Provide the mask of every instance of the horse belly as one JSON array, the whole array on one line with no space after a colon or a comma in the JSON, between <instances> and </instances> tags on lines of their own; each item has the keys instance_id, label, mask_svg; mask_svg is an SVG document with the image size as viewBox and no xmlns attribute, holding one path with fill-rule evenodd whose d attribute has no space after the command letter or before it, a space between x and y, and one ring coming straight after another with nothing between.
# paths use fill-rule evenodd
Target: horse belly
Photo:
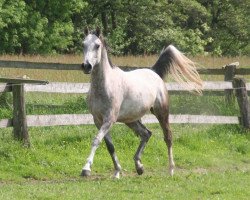
<instances>
[{"instance_id":1,"label":"horse belly","mask_svg":"<svg viewBox=\"0 0 250 200\"><path fill-rule=\"evenodd\" d=\"M136 101L134 100L124 100L121 106L117 121L127 123L132 122L138 120L148 112L153 105L153 102L155 101L150 101L150 98L146 99L141 99Z\"/></svg>"}]
</instances>

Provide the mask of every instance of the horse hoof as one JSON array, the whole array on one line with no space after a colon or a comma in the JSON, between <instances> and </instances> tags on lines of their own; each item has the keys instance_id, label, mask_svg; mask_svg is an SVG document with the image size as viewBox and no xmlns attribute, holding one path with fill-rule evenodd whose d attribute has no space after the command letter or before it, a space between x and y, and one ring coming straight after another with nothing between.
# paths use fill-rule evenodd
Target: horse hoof
<instances>
[{"instance_id":1,"label":"horse hoof","mask_svg":"<svg viewBox=\"0 0 250 200\"><path fill-rule=\"evenodd\" d=\"M142 175L144 173L144 169L143 166L139 168L136 168L136 170L138 175Z\"/></svg>"},{"instance_id":2,"label":"horse hoof","mask_svg":"<svg viewBox=\"0 0 250 200\"><path fill-rule=\"evenodd\" d=\"M86 177L90 176L91 172L92 171L87 170L83 170L82 169L81 176Z\"/></svg>"},{"instance_id":3,"label":"horse hoof","mask_svg":"<svg viewBox=\"0 0 250 200\"><path fill-rule=\"evenodd\" d=\"M120 179L120 171L116 171L113 176L113 179Z\"/></svg>"},{"instance_id":4,"label":"horse hoof","mask_svg":"<svg viewBox=\"0 0 250 200\"><path fill-rule=\"evenodd\" d=\"M173 177L174 173L174 169L170 169L169 172L171 177Z\"/></svg>"}]
</instances>

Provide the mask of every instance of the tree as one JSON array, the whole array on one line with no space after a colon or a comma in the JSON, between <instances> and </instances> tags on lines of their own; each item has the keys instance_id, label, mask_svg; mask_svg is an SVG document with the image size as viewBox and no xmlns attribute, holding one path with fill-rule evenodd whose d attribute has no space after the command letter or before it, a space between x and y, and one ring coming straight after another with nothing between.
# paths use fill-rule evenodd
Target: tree
<instances>
[{"instance_id":1,"label":"tree","mask_svg":"<svg viewBox=\"0 0 250 200\"><path fill-rule=\"evenodd\" d=\"M86 25L91 29L100 26L114 54L148 54L157 53L166 45L173 44L183 51L194 55L209 52L219 55L229 55L250 54L249 35L250 34L249 25L250 4L249 0L148 0L74 0L70 1L66 0L17 0L0 0L0 53L38 54L63 53L75 53L82 50L82 31Z\"/></svg>"},{"instance_id":2,"label":"tree","mask_svg":"<svg viewBox=\"0 0 250 200\"><path fill-rule=\"evenodd\" d=\"M72 18L82 11L85 7L86 3L79 0L75 1L71 1L63 0L59 1L55 0L46 0L42 1L36 0L2 0L0 3L1 8L0 13L0 40L1 44L0 51L2 53L16 53L27 54L40 53L44 54L55 53L62 53L69 52L70 48L73 44L74 26ZM74 36L79 37L79 34Z\"/></svg>"},{"instance_id":3,"label":"tree","mask_svg":"<svg viewBox=\"0 0 250 200\"><path fill-rule=\"evenodd\" d=\"M20 52L21 47L22 45L20 41L20 38L23 33L23 27L25 26L27 15L26 9L24 1L17 1L13 0L5 1L1 0L0 3L1 8L0 11L1 18L0 19L0 52L3 53L15 53Z\"/></svg>"},{"instance_id":4,"label":"tree","mask_svg":"<svg viewBox=\"0 0 250 200\"><path fill-rule=\"evenodd\" d=\"M201 3L208 8L207 9L211 14L208 23L210 27L209 35L213 38L213 42L207 46L207 50L219 55L234 55L232 56L243 54L250 55L250 48L249 44L250 36L250 20L248 16L250 15L250 2L247 0L214 0L210 1L206 0L201 1Z\"/></svg>"}]
</instances>

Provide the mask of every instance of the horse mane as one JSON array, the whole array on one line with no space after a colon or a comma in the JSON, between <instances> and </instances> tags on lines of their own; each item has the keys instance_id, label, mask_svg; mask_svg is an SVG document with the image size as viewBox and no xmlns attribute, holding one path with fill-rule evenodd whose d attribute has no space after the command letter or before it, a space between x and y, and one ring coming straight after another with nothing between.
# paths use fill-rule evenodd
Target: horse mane
<instances>
[{"instance_id":1,"label":"horse mane","mask_svg":"<svg viewBox=\"0 0 250 200\"><path fill-rule=\"evenodd\" d=\"M95 31L91 31L90 33L95 35L100 39L102 43L104 48L106 49L107 53L108 61L111 67L114 68L115 68L115 64L114 66L110 58L109 53L110 49L104 37L99 31L100 30L93 30Z\"/></svg>"}]
</instances>

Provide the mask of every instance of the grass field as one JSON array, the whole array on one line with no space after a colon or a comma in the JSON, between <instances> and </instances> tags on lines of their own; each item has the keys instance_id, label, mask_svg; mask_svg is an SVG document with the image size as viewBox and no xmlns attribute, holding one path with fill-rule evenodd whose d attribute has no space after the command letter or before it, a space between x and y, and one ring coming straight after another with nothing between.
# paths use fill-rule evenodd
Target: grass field
<instances>
[{"instance_id":1,"label":"grass field","mask_svg":"<svg viewBox=\"0 0 250 200\"><path fill-rule=\"evenodd\" d=\"M90 144L96 130L93 126L62 127L30 128L32 147L28 149L23 148L20 144L12 139L10 129L1 129L0 160L0 199L121 199L227 199L248 199L250 186L249 182L250 176L249 170L250 160L249 137L237 126L213 126L173 125L174 139L174 151L176 166L176 172L173 178L168 175L167 165L166 148L158 125L149 125L154 134L147 147L142 158L145 168L145 174L141 176L136 175L132 158L139 141L127 127L120 125L113 128L112 133L118 156L123 168L123 173L120 180L111 180L113 168L112 163L104 144L101 145L97 152L92 170L92 177L83 179L79 176L82 166L89 152Z\"/></svg>"},{"instance_id":2,"label":"grass field","mask_svg":"<svg viewBox=\"0 0 250 200\"><path fill-rule=\"evenodd\" d=\"M166 146L163 140L163 136L158 124L147 125L153 134L141 159L145 168L145 172L141 177L136 174L133 160L133 156L139 143L139 139L124 125L115 125L112 129L112 135L115 147L123 169L121 180L115 180L111 178L113 171L112 161L103 142L97 151L92 171L92 176L88 178L79 177L83 163L89 154L91 142L97 130L94 126L68 126L29 128L32 144L31 148L24 148L19 142L12 140L12 128L0 129L0 199L114 199L225 199L249 199L250 193L250 134L237 125L171 125L174 137L174 145L173 149L176 168L174 177L168 176L168 167ZM36 93L26 93L27 114L34 114L88 113L86 105L86 97L82 95L71 95ZM170 110L172 114L185 114L230 115L239 115L239 110L237 104L230 106L225 105L224 98L216 96L196 96L191 95L171 95L170 100L171 105ZM56 81L83 82L82 80L88 81L88 77L78 72L41 71L35 70L28 71L12 69L0 69L0 76L8 75L17 76L27 72L31 78L41 78ZM0 99L0 119L12 117L12 109L7 105L3 105ZM57 62L59 57L44 58L38 57L22 57L23 60ZM74 57L66 56L64 62L82 62ZM5 56L6 59L15 59L14 56ZM149 59L140 57L134 61ZM7 99L11 103L11 95L7 95ZM127 65L138 65L132 62ZM223 65L231 62L225 61ZM115 58L119 63L119 58Z\"/></svg>"}]
</instances>

